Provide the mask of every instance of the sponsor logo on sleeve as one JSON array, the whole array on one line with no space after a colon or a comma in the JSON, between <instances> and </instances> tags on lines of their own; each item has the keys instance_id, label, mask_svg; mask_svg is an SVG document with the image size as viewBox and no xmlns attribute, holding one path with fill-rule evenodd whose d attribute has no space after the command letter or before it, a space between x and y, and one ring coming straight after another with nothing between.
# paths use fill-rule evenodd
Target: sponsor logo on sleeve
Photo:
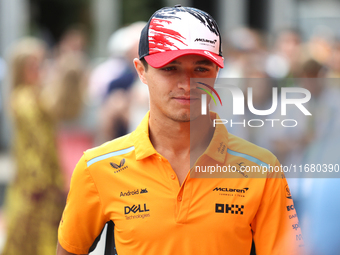
<instances>
[{"instance_id":1,"label":"sponsor logo on sleeve","mask_svg":"<svg viewBox=\"0 0 340 255\"><path fill-rule=\"evenodd\" d=\"M297 217L297 216L296 212L295 214L289 215L289 219L292 219Z\"/></svg>"},{"instance_id":2,"label":"sponsor logo on sleeve","mask_svg":"<svg viewBox=\"0 0 340 255\"><path fill-rule=\"evenodd\" d=\"M292 199L289 187L288 188L288 183L285 187L286 196L288 199Z\"/></svg>"},{"instance_id":3,"label":"sponsor logo on sleeve","mask_svg":"<svg viewBox=\"0 0 340 255\"><path fill-rule=\"evenodd\" d=\"M295 210L294 205L288 205L290 206L286 206L288 212L289 211Z\"/></svg>"},{"instance_id":4,"label":"sponsor logo on sleeve","mask_svg":"<svg viewBox=\"0 0 340 255\"><path fill-rule=\"evenodd\" d=\"M295 231L296 230L301 227L300 226L299 224L293 224L292 227Z\"/></svg>"},{"instance_id":5,"label":"sponsor logo on sleeve","mask_svg":"<svg viewBox=\"0 0 340 255\"><path fill-rule=\"evenodd\" d=\"M298 234L300 235L296 235L296 241L304 240L303 239L302 234Z\"/></svg>"}]
</instances>

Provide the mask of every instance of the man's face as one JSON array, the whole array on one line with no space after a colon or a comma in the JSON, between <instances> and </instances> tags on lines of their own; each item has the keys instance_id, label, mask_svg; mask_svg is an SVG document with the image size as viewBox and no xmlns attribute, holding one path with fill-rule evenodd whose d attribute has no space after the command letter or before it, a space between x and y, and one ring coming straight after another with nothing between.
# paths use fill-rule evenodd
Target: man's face
<instances>
[{"instance_id":1,"label":"man's face","mask_svg":"<svg viewBox=\"0 0 340 255\"><path fill-rule=\"evenodd\" d=\"M150 96L150 109L155 118L159 114L178 122L187 122L196 118L200 115L201 99L201 90L197 88L197 84L190 84L190 78L216 78L218 73L218 68L216 64L209 60L201 56L195 55L187 55L178 58L164 67L156 69L149 65L147 71L139 71L138 65L135 61L136 68L142 81L148 85ZM190 114L190 108L196 110Z\"/></svg>"}]
</instances>

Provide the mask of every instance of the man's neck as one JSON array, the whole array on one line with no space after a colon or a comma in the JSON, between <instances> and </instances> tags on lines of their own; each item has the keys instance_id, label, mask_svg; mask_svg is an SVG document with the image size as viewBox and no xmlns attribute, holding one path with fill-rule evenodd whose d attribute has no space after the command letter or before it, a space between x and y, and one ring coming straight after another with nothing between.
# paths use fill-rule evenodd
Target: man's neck
<instances>
[{"instance_id":1,"label":"man's neck","mask_svg":"<svg viewBox=\"0 0 340 255\"><path fill-rule=\"evenodd\" d=\"M151 113L150 111L149 127L150 140L156 150L161 154L165 156L170 153L175 156L184 157L189 157L191 152L197 158L203 153L211 141L214 131L213 125L209 115L200 116L191 122L185 122L175 121L166 117L163 118Z\"/></svg>"}]
</instances>

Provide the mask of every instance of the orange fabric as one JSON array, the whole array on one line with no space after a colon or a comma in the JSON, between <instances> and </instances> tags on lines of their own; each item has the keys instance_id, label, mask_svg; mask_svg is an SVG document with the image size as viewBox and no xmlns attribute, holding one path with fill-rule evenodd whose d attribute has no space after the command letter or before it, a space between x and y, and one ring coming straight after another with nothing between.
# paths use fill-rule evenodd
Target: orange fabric
<instances>
[{"instance_id":1,"label":"orange fabric","mask_svg":"<svg viewBox=\"0 0 340 255\"><path fill-rule=\"evenodd\" d=\"M153 254L210 254L249 255L253 238L255 242L257 255L302 254L303 241L292 201L289 197L287 182L281 173L265 173L266 178L252 178L254 177L264 177L257 174L236 172L229 176L238 178L221 178L226 176L194 172L197 165L209 165L234 166L238 169L242 166L258 166L257 162L263 162L272 166L280 164L276 158L268 151L230 134L223 125L217 125L212 141L206 151L198 160L181 186L168 161L153 148L148 136L148 113L138 128L132 133L85 152L74 172L68 199L59 228L59 241L63 248L72 253L87 253L94 240L100 233L106 222L112 220L115 225L115 237L117 252L124 255Z\"/></svg>"}]
</instances>

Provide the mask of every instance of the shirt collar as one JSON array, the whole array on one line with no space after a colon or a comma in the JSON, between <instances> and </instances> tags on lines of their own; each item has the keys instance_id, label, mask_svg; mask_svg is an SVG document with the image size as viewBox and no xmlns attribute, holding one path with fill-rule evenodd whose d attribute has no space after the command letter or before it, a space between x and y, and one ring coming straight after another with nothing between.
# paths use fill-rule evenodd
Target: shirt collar
<instances>
[{"instance_id":1,"label":"shirt collar","mask_svg":"<svg viewBox=\"0 0 340 255\"><path fill-rule=\"evenodd\" d=\"M139 125L133 133L133 137L134 141L136 157L137 160L141 160L150 156L157 153L151 142L149 138L149 111L143 119ZM228 132L225 125L217 124L211 141L204 153L205 154L216 161L221 162L219 163L224 163L226 158L227 153L228 137ZM218 119L220 118L216 112L210 112L211 119Z\"/></svg>"},{"instance_id":2,"label":"shirt collar","mask_svg":"<svg viewBox=\"0 0 340 255\"><path fill-rule=\"evenodd\" d=\"M157 152L153 146L149 138L149 115L150 113L148 112L143 119L139 125L133 133L134 144L135 148L136 158L137 160L141 160L152 155L157 153Z\"/></svg>"},{"instance_id":3,"label":"shirt collar","mask_svg":"<svg viewBox=\"0 0 340 255\"><path fill-rule=\"evenodd\" d=\"M228 132L225 126L221 124L217 124L211 141L209 145L205 151L204 154L208 156L214 160L220 162L220 163L224 163L226 159L228 144ZM213 119L218 119L220 118L218 114L214 112L210 112L210 118Z\"/></svg>"}]
</instances>

